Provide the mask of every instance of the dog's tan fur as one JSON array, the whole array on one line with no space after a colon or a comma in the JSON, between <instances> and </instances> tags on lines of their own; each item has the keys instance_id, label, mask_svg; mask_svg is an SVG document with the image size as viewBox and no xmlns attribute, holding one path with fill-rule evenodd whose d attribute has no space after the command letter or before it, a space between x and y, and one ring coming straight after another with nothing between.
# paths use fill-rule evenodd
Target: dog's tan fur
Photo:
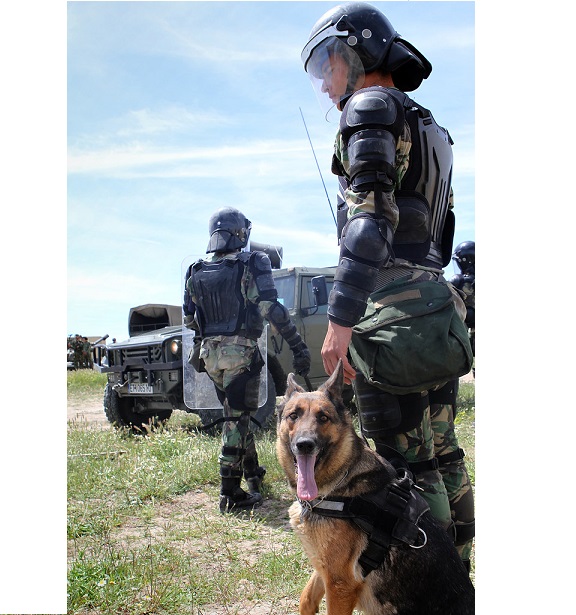
<instances>
[{"instance_id":1,"label":"dog's tan fur","mask_svg":"<svg viewBox=\"0 0 576 615\"><path fill-rule=\"evenodd\" d=\"M397 478L394 469L370 448L356 433L349 414L341 402L342 376L341 361L335 372L318 391L305 392L290 373L285 397L279 408L276 450L279 461L285 472L292 489L297 492L298 479L295 463L299 442L315 443L315 460L314 473L319 498L330 496L351 497L374 490L375 481L383 485ZM424 565L413 559L416 549L391 549L386 565L364 577L358 560L368 543L366 534L349 520L323 516L311 513L306 505L297 500L289 509L291 525L297 533L314 570L300 597L300 615L315 615L325 594L328 615L350 615L355 608L369 614L390 615L399 612L401 600L413 600L402 595L397 599L395 592L402 594L401 582L398 578L407 568L429 570L431 555L423 556ZM461 592L467 593L469 581L454 548L455 566L461 565ZM473 613L473 609L462 608L454 610L446 609L446 613ZM402 612L425 613L427 606L417 607ZM422 585L420 600L426 602L426 585Z\"/></svg>"}]
</instances>

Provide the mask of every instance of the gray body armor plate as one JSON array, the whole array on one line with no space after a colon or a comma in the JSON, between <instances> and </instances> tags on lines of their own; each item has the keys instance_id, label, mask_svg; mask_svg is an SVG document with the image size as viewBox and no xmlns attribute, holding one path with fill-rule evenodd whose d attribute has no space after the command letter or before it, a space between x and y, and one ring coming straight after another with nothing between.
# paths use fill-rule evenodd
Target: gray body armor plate
<instances>
[{"instance_id":1,"label":"gray body armor plate","mask_svg":"<svg viewBox=\"0 0 576 615\"><path fill-rule=\"evenodd\" d=\"M425 264L438 267L446 266L450 262L454 229L453 213L449 209L449 203L453 161L452 146L453 142L447 130L438 125L429 111L416 103L403 93L398 92L404 99L403 103L406 110L406 119L412 132L412 142L409 167L402 181L401 190L396 191L397 204L402 211L404 197L410 198L406 191L413 191L425 197L430 209L429 231L431 243ZM393 245L395 254L400 257L409 259L409 255L399 254L399 246ZM401 219L399 227L403 225Z\"/></svg>"}]
</instances>

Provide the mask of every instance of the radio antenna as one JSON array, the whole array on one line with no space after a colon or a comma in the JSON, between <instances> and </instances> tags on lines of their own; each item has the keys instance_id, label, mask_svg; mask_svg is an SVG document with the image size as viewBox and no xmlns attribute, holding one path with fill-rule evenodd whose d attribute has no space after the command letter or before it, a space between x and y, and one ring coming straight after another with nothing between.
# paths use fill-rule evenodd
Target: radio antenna
<instances>
[{"instance_id":1,"label":"radio antenna","mask_svg":"<svg viewBox=\"0 0 576 615\"><path fill-rule=\"evenodd\" d=\"M329 196L326 187L319 165L309 133L301 108L299 107L300 112L304 125L308 138L312 151L316 164L324 189L329 205L330 209L334 222L337 228L337 223Z\"/></svg>"}]
</instances>

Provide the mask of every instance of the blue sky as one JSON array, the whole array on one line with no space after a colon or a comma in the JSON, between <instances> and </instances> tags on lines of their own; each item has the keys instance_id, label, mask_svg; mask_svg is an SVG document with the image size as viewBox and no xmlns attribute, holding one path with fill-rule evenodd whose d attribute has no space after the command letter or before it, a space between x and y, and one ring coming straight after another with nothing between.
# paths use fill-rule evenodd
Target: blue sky
<instances>
[{"instance_id":1,"label":"blue sky","mask_svg":"<svg viewBox=\"0 0 576 615\"><path fill-rule=\"evenodd\" d=\"M327 2L73 2L68 4L67 47L68 74L67 91L68 167L67 192L67 333L126 338L128 308L150 302L179 304L181 300L181 263L187 256L205 254L208 216L222 205L240 208L253 222L252 240L284 247L284 265L330 266L337 262L338 252L333 219L300 113L304 115L332 206L335 207L336 177L329 171L336 124L326 121L299 56L314 22L335 3ZM433 73L414 95L417 101L431 109L437 121L448 128L454 140L454 185L457 220L455 243L475 238L474 191L474 4L470 2L376 2L400 33L421 50L433 64Z\"/></svg>"}]
</instances>

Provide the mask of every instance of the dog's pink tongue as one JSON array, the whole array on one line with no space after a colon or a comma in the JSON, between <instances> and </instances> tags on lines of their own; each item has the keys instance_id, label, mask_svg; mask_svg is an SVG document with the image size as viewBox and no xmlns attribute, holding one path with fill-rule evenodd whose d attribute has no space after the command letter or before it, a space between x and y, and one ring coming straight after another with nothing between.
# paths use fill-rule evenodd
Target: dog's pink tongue
<instances>
[{"instance_id":1,"label":"dog's pink tongue","mask_svg":"<svg viewBox=\"0 0 576 615\"><path fill-rule=\"evenodd\" d=\"M314 470L316 455L296 455L297 473L297 495L299 499L308 501L317 498L318 494L318 490L314 475Z\"/></svg>"}]
</instances>

